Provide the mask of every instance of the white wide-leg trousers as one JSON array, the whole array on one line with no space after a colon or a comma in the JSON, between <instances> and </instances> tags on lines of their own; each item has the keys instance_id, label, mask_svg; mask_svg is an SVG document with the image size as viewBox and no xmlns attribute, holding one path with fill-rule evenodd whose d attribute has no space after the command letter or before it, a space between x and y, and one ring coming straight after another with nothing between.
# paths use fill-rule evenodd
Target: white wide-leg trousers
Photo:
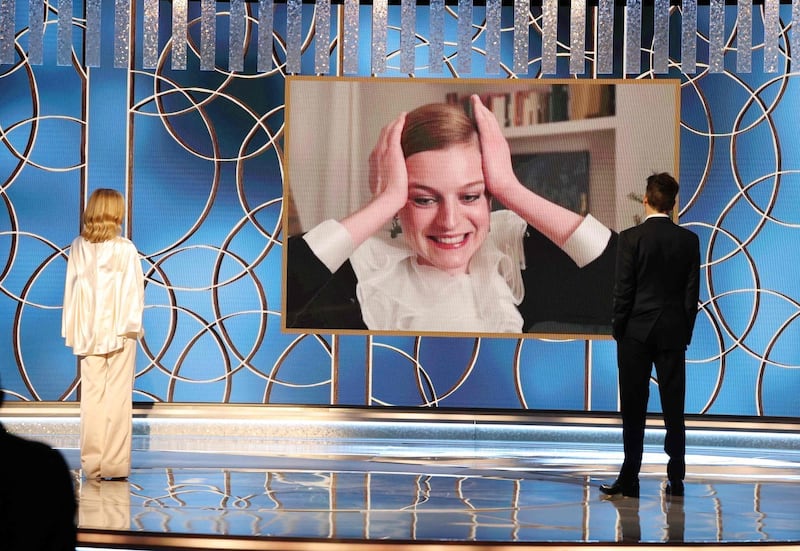
<instances>
[{"instance_id":1,"label":"white wide-leg trousers","mask_svg":"<svg viewBox=\"0 0 800 551\"><path fill-rule=\"evenodd\" d=\"M103 355L83 356L80 362L81 375L80 430L81 465L84 477L88 479L128 477L130 473L132 437L132 393L135 370L136 339L127 338L122 349Z\"/></svg>"}]
</instances>

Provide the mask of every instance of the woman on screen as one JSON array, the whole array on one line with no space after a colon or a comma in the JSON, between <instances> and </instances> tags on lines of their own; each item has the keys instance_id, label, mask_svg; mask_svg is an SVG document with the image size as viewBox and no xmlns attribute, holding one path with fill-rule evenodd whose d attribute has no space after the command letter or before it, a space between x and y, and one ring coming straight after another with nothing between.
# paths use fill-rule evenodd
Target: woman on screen
<instances>
[{"instance_id":1,"label":"woman on screen","mask_svg":"<svg viewBox=\"0 0 800 551\"><path fill-rule=\"evenodd\" d=\"M509 147L494 116L475 95L470 99L471 117L460 105L430 104L401 115L383 129L370 157L370 185L374 198L365 206L340 221L327 220L303 235L288 239L287 327L314 329L363 329L389 331L496 333L520 333L530 329L537 316L528 316L525 298L529 287L539 285L525 277L533 263L552 263L545 255L560 255L578 271L603 257L614 258L608 251L613 233L590 215L583 217L532 192L521 184L513 172ZM392 222L392 237L386 237L382 229ZM492 199L506 209L492 212ZM587 281L596 276L590 268Z\"/></svg>"}]
</instances>

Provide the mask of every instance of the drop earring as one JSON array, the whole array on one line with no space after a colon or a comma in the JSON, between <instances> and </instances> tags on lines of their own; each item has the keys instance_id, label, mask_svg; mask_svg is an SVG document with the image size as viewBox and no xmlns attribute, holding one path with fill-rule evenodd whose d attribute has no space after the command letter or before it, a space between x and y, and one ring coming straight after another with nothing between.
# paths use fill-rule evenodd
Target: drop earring
<instances>
[{"instance_id":1,"label":"drop earring","mask_svg":"<svg viewBox=\"0 0 800 551\"><path fill-rule=\"evenodd\" d=\"M400 225L398 215L395 215L392 220L390 232L390 238L395 239L401 232L402 234L402 229Z\"/></svg>"}]
</instances>

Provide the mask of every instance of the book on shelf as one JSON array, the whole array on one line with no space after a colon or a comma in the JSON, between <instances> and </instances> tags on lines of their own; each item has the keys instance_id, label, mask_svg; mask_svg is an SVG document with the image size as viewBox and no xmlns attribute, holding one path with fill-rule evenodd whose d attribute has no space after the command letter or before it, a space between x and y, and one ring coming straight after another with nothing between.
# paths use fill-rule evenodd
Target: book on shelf
<instances>
[{"instance_id":1,"label":"book on shelf","mask_svg":"<svg viewBox=\"0 0 800 551\"><path fill-rule=\"evenodd\" d=\"M523 90L510 94L510 106L509 127L521 127L534 125L549 121L549 92L530 90Z\"/></svg>"},{"instance_id":2,"label":"book on shelf","mask_svg":"<svg viewBox=\"0 0 800 551\"><path fill-rule=\"evenodd\" d=\"M569 120L569 92L566 85L559 84L551 86L551 91L549 97L549 106L550 112L548 122L557 122Z\"/></svg>"},{"instance_id":3,"label":"book on shelf","mask_svg":"<svg viewBox=\"0 0 800 551\"><path fill-rule=\"evenodd\" d=\"M531 126L545 121L548 116L548 112L545 108L548 102L546 94L531 91L518 94L518 110L519 114L517 121L517 126Z\"/></svg>"},{"instance_id":4,"label":"book on shelf","mask_svg":"<svg viewBox=\"0 0 800 551\"><path fill-rule=\"evenodd\" d=\"M484 104L494 115L501 127L506 127L510 125L509 116L509 94L489 94Z\"/></svg>"},{"instance_id":5,"label":"book on shelf","mask_svg":"<svg viewBox=\"0 0 800 551\"><path fill-rule=\"evenodd\" d=\"M569 91L569 120L577 120L614 115L614 89L613 85L578 84L570 86Z\"/></svg>"},{"instance_id":6,"label":"book on shelf","mask_svg":"<svg viewBox=\"0 0 800 551\"><path fill-rule=\"evenodd\" d=\"M570 88L569 93L568 111L570 120L577 120L591 118L599 115L600 111L600 90L598 86L576 85Z\"/></svg>"}]
</instances>

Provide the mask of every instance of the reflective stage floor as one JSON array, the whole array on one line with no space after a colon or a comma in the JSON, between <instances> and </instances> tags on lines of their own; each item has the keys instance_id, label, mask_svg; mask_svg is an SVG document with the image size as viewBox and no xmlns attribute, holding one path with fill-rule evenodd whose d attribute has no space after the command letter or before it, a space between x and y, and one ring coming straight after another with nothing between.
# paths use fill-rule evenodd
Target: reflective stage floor
<instances>
[{"instance_id":1,"label":"reflective stage floor","mask_svg":"<svg viewBox=\"0 0 800 551\"><path fill-rule=\"evenodd\" d=\"M316 447L272 438L273 446L253 450L260 443L221 431L207 437L173 435L171 447L151 435L159 431L149 427L148 443L136 436L132 476L126 481L81 481L78 451L74 447L58 446L74 471L79 505L80 546L88 548L184 549L394 549L406 548L489 549L553 546L565 548L627 544L749 546L756 543L775 547L800 548L800 451L796 437L786 433L726 433L690 431L687 458L686 497L670 499L662 489L666 458L660 448L661 431L649 428L640 499L602 499L598 485L613 480L623 456L614 427L562 427L547 428L547 438L508 439L495 437L473 440L404 438L397 433L386 438L330 439ZM201 440L217 441L215 445L199 446ZM606 432L602 439L585 435Z\"/></svg>"}]
</instances>

